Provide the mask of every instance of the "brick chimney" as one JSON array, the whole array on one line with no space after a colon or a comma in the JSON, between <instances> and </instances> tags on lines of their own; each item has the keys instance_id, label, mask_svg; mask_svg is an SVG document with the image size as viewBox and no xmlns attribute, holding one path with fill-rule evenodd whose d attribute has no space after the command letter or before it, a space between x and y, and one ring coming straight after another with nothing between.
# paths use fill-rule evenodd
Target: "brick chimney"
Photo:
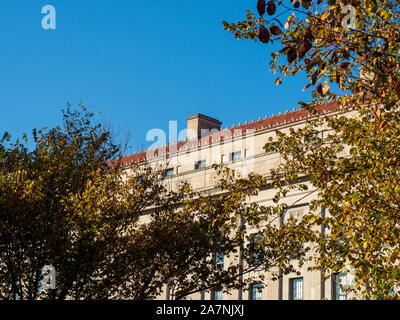
<instances>
[{"instance_id":1,"label":"brick chimney","mask_svg":"<svg viewBox=\"0 0 400 320\"><path fill-rule=\"evenodd\" d=\"M192 140L200 138L210 134L213 129L216 130L220 130L221 123L220 121L202 114L195 114L187 118L187 136L188 140Z\"/></svg>"}]
</instances>

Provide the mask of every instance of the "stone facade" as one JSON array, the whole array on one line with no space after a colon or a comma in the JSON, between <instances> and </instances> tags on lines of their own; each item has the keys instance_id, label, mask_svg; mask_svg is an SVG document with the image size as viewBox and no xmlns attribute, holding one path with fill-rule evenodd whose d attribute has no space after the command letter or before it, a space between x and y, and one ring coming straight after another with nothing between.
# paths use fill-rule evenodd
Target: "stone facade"
<instances>
[{"instance_id":1,"label":"stone facade","mask_svg":"<svg viewBox=\"0 0 400 320\"><path fill-rule=\"evenodd\" d=\"M224 129L219 129L220 121L201 115L196 115L188 118L189 135L187 140L155 150L150 150L123 158L128 172L131 163L138 162L160 169L166 170L165 184L172 189L182 180L190 182L194 190L208 193L212 193L215 187L216 172L212 167L212 163L223 163L236 170L238 175L245 177L250 171L267 176L271 168L275 168L282 162L279 154L275 152L266 152L263 147L270 137L276 139L275 130L286 131L303 125L311 116L305 110L296 110L288 112ZM192 295L187 299L212 299L221 298L225 300L248 299L263 299L274 300L303 299L307 300L336 299L345 298L337 293L337 283L333 276L325 281L320 271L307 272L308 264L300 269L301 275L291 274L285 275L279 280L274 281L267 275L263 290L254 295L251 291L234 290L228 293L219 294L208 292ZM300 214L307 212L308 205L315 195L311 190L300 192L296 192L289 194L286 200L289 205L295 204L285 215ZM251 200L263 204L271 204L274 191L266 188L260 191L257 197ZM335 112L335 104L327 104L322 106L322 110L327 113ZM208 135L202 136L201 129L212 129ZM165 293L158 299L169 299L168 293L165 289ZM321 137L328 132L323 127L320 133ZM143 216L141 221L146 222L147 217ZM249 234L258 231L249 229ZM323 208L320 214L326 214Z\"/></svg>"}]
</instances>

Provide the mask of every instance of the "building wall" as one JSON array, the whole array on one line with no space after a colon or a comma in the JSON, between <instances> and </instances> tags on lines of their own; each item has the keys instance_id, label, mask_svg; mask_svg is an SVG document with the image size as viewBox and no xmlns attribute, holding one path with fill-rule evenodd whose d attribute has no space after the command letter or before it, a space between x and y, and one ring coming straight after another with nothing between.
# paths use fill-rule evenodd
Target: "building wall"
<instances>
[{"instance_id":1,"label":"building wall","mask_svg":"<svg viewBox=\"0 0 400 320\"><path fill-rule=\"evenodd\" d=\"M270 169L275 168L283 161L277 152L266 152L263 148L269 138L276 139L275 131L278 129L284 132L288 132L290 127L295 129L304 126L306 119L293 123L272 128L267 128L242 134L242 130L235 135L226 134L223 141L216 139L210 143L199 143L187 149L181 148L178 152L148 159L148 163L151 167L160 169L173 168L173 175L166 177L164 182L168 188L174 189L180 181L189 181L195 191L213 192L216 184L217 174L211 165L215 163L225 163L231 168L237 170L237 174L245 178L250 171L266 176L269 174ZM309 264L300 267L300 275L292 274L284 275L281 280L275 281L271 280L272 276L268 273L264 282L265 287L262 292L262 299L275 300L281 299L286 300L291 299L290 288L291 279L301 277L303 278L303 300L334 299L331 279L324 280L319 271L308 271ZM314 193L310 194L311 189L303 192L296 192L289 194L286 200L289 205L296 203L296 207L290 210L289 214L298 214L305 213L311 200L315 197ZM258 195L250 200L265 204L271 204L274 193L273 189L260 190ZM224 293L224 300L249 299L251 294L247 291L234 290L228 293ZM191 295L188 299L212 299L211 292ZM206 167L195 170L195 162L206 160ZM240 160L230 161L230 155L235 152L241 152ZM167 289L164 294L156 299L168 299ZM327 134L326 128L321 128L321 136ZM258 230L249 229L247 232L254 233ZM144 216L141 221L146 222L148 217Z\"/></svg>"}]
</instances>

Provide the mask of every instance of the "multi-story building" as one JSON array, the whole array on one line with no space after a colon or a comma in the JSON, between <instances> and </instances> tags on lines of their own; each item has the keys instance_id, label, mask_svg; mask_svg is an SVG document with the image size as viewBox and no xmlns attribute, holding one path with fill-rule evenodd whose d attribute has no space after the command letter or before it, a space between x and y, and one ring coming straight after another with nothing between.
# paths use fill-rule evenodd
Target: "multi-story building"
<instances>
[{"instance_id":1,"label":"multi-story building","mask_svg":"<svg viewBox=\"0 0 400 320\"><path fill-rule=\"evenodd\" d=\"M165 182L169 188L174 188L180 181L184 180L190 183L193 189L200 192L211 193L215 191L216 173L212 167L213 163L223 163L236 170L237 174L243 177L252 172L267 176L272 168L276 168L280 163L281 159L278 153L265 151L264 147L270 137L276 138L275 130L286 131L303 126L305 122L313 117L306 110L295 110L243 123L221 130L221 121L199 114L188 117L186 139L178 142L125 157L123 163L128 171L133 163L145 164L165 170ZM274 280L267 276L264 282L264 288L260 290L261 283L255 283L250 290L237 290L227 293L221 290L193 295L190 299L252 299L285 300L292 299L297 300L306 299L315 300L326 299L341 300L347 297L341 290L337 279L346 275L332 275L329 279L325 279L320 271L308 271L309 264L300 267L300 275L294 274L283 275L279 280ZM289 216L293 214L301 214L307 211L310 202L316 194L311 189L307 191L295 192L288 195L286 199L291 208L287 211L281 223ZM265 188L252 200L266 205L271 204L274 194L274 190ZM336 104L330 103L320 106L325 115L337 112ZM225 265L224 256L216 258L216 264ZM170 297L167 289L161 299L166 299ZM328 133L323 128L320 133L321 137ZM320 214L327 214L323 208ZM247 230L251 233L257 230Z\"/></svg>"}]
</instances>

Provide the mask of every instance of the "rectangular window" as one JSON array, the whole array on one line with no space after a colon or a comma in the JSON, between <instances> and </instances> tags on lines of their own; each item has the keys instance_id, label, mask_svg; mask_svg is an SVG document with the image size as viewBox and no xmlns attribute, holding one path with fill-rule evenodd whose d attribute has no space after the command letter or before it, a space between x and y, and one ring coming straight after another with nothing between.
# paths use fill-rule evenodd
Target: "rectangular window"
<instances>
[{"instance_id":1,"label":"rectangular window","mask_svg":"<svg viewBox=\"0 0 400 320\"><path fill-rule=\"evenodd\" d=\"M202 169L206 167L206 161L204 160L200 161L199 161L195 163L195 170L200 169Z\"/></svg>"},{"instance_id":2,"label":"rectangular window","mask_svg":"<svg viewBox=\"0 0 400 320\"><path fill-rule=\"evenodd\" d=\"M316 142L318 138L318 133L313 133L315 134L306 134L304 139L304 143L309 143Z\"/></svg>"},{"instance_id":3,"label":"rectangular window","mask_svg":"<svg viewBox=\"0 0 400 320\"><path fill-rule=\"evenodd\" d=\"M267 154L276 152L276 146L274 145L270 145L270 146L267 150L264 146L265 152L266 154L267 152Z\"/></svg>"},{"instance_id":4,"label":"rectangular window","mask_svg":"<svg viewBox=\"0 0 400 320\"><path fill-rule=\"evenodd\" d=\"M216 265L217 269L222 270L223 270L224 264L224 253L222 252L216 254Z\"/></svg>"},{"instance_id":5,"label":"rectangular window","mask_svg":"<svg viewBox=\"0 0 400 320\"><path fill-rule=\"evenodd\" d=\"M341 273L343 274L335 274L333 277L333 282L334 294L335 300L347 300L347 293L343 292L342 286L346 285L347 275L346 273Z\"/></svg>"},{"instance_id":6,"label":"rectangular window","mask_svg":"<svg viewBox=\"0 0 400 320\"><path fill-rule=\"evenodd\" d=\"M16 281L16 287L18 291L20 288L20 281ZM17 300L20 300L20 297L18 293L16 291L15 295L15 299Z\"/></svg>"},{"instance_id":7,"label":"rectangular window","mask_svg":"<svg viewBox=\"0 0 400 320\"><path fill-rule=\"evenodd\" d=\"M215 290L213 293L213 300L223 300L223 289L218 289L220 290Z\"/></svg>"},{"instance_id":8,"label":"rectangular window","mask_svg":"<svg viewBox=\"0 0 400 320\"><path fill-rule=\"evenodd\" d=\"M261 238L261 234L257 233L253 235L253 244L252 242L254 252L253 253L253 263L257 264L260 263L260 255L262 251L263 250L259 249L258 248Z\"/></svg>"},{"instance_id":9,"label":"rectangular window","mask_svg":"<svg viewBox=\"0 0 400 320\"><path fill-rule=\"evenodd\" d=\"M239 151L240 152L236 152L230 153L229 158L229 160L230 162L237 161L241 159L241 152Z\"/></svg>"},{"instance_id":10,"label":"rectangular window","mask_svg":"<svg viewBox=\"0 0 400 320\"><path fill-rule=\"evenodd\" d=\"M137 176L136 179L136 185L138 185L142 184L143 180L143 177L141 176Z\"/></svg>"},{"instance_id":11,"label":"rectangular window","mask_svg":"<svg viewBox=\"0 0 400 320\"><path fill-rule=\"evenodd\" d=\"M295 279L290 279L290 300L303 300L303 278L293 278Z\"/></svg>"},{"instance_id":12,"label":"rectangular window","mask_svg":"<svg viewBox=\"0 0 400 320\"><path fill-rule=\"evenodd\" d=\"M180 174L182 169L181 170L181 166L177 166L176 171L177 174Z\"/></svg>"},{"instance_id":13,"label":"rectangular window","mask_svg":"<svg viewBox=\"0 0 400 320\"><path fill-rule=\"evenodd\" d=\"M251 292L250 299L253 300L262 300L262 284L260 283L255 283L257 284L253 284L251 288Z\"/></svg>"},{"instance_id":14,"label":"rectangular window","mask_svg":"<svg viewBox=\"0 0 400 320\"><path fill-rule=\"evenodd\" d=\"M302 205L297 208L293 208L289 210L284 210L282 214L282 222L283 224L287 224L289 220L298 220L302 218L303 216L307 211L308 210L303 208L306 207Z\"/></svg>"},{"instance_id":15,"label":"rectangular window","mask_svg":"<svg viewBox=\"0 0 400 320\"><path fill-rule=\"evenodd\" d=\"M166 169L165 172L165 177L169 177L173 176L174 172L174 169L172 168L168 168L170 169Z\"/></svg>"}]
</instances>

